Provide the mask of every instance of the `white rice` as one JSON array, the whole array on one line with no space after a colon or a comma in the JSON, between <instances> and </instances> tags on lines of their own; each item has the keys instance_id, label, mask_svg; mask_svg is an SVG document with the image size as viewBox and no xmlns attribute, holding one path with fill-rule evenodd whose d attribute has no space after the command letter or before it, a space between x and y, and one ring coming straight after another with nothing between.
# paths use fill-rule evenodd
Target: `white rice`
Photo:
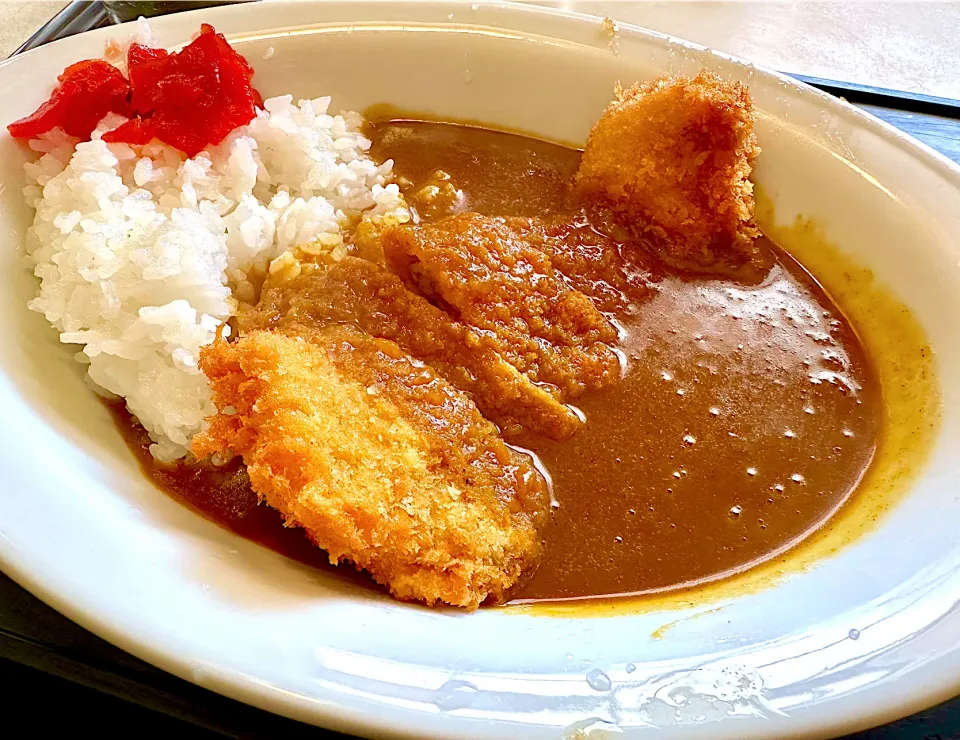
<instances>
[{"instance_id":1,"label":"white rice","mask_svg":"<svg viewBox=\"0 0 960 740\"><path fill-rule=\"evenodd\" d=\"M220 144L188 160L176 149L154 142L145 146L105 143L98 137L124 120L108 115L90 141L77 144L58 130L29 143L42 157L25 166L28 184L23 193L37 214L27 236L26 253L41 283L38 296L28 304L59 329L61 342L83 346L76 358L87 365L88 378L102 393L120 396L150 434L154 456L168 462L187 455L191 439L215 410L206 379L198 367L199 348L213 340L220 325L236 313L238 301L255 301L255 287L277 257L279 266L296 261L290 250L312 240L340 259L345 252L342 235L362 218L407 221L409 214L395 184L390 184L392 162L377 166L366 154L371 143L358 132L363 119L357 114L328 115L329 97L293 103L290 95L269 99L256 119Z\"/></svg>"}]
</instances>

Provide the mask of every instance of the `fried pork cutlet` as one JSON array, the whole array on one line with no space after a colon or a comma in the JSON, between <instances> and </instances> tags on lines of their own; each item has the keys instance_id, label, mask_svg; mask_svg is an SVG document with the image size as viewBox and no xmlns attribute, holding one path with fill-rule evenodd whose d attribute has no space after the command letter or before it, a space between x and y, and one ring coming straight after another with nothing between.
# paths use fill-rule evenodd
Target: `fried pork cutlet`
<instances>
[{"instance_id":1,"label":"fried pork cutlet","mask_svg":"<svg viewBox=\"0 0 960 740\"><path fill-rule=\"evenodd\" d=\"M584 293L569 287L553 266L549 255L542 247L543 231L537 222L520 218L504 219L463 212L428 225L391 227L383 232L382 243L388 266L415 290L491 340L502 357L535 382L558 388L564 400L572 400L586 391L601 388L619 379L619 361L609 345L617 343L617 331Z\"/></svg>"},{"instance_id":2,"label":"fried pork cutlet","mask_svg":"<svg viewBox=\"0 0 960 740\"><path fill-rule=\"evenodd\" d=\"M446 313L406 288L400 278L381 267L363 259L348 257L329 268L265 286L259 306L240 315L240 330L244 333L259 329L276 329L292 336L309 336L330 324L351 324L374 336L394 341L406 352L431 366L451 384L469 394L485 416L504 427L518 425L557 440L568 438L581 423L577 415L554 395L522 374L499 354L490 338L453 319Z\"/></svg>"},{"instance_id":3,"label":"fried pork cutlet","mask_svg":"<svg viewBox=\"0 0 960 740\"><path fill-rule=\"evenodd\" d=\"M471 399L390 341L375 339L349 326L330 326L306 340L275 332L255 331L230 344L221 340L202 349L200 365L210 380L219 414L211 418L209 429L194 440L194 453L199 457L229 450L243 456L254 491L286 517L288 525L301 526L335 563L346 559L367 570L398 599L450 604L475 610L484 601L499 602L538 565L542 547L538 530L547 510L547 488L531 459L504 444L493 424L483 418Z\"/></svg>"},{"instance_id":4,"label":"fried pork cutlet","mask_svg":"<svg viewBox=\"0 0 960 740\"><path fill-rule=\"evenodd\" d=\"M607 315L622 316L630 314L631 306L646 301L654 295L656 283L661 279L655 260L629 240L621 243L597 230L584 218L572 219L552 219L544 221L536 230L538 247L548 254L553 265L570 286L588 296L595 306Z\"/></svg>"},{"instance_id":5,"label":"fried pork cutlet","mask_svg":"<svg viewBox=\"0 0 960 740\"><path fill-rule=\"evenodd\" d=\"M667 261L679 267L700 270L729 270L749 261L755 254L753 241L760 234L753 223L754 199L749 177L758 148L753 130L755 116L747 88L739 82L730 83L706 71L694 77L663 78L622 91L593 127L586 145L575 183L580 199L613 217L616 222L648 238Z\"/></svg>"}]
</instances>

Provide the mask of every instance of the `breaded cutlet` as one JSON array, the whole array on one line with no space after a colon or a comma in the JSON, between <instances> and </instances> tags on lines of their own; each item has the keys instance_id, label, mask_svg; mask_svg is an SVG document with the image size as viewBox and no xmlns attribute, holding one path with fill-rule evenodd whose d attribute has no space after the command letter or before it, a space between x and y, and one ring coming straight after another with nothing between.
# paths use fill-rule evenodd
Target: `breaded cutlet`
<instances>
[{"instance_id":1,"label":"breaded cutlet","mask_svg":"<svg viewBox=\"0 0 960 740\"><path fill-rule=\"evenodd\" d=\"M538 565L542 547L538 529L547 511L547 488L531 459L504 444L493 424L483 418L470 398L389 341L375 339L351 327L331 325L308 340L257 330L230 344L221 339L201 350L201 366L210 380L219 413L210 419L209 428L194 439L193 449L198 458L229 450L243 457L254 491L285 516L288 526L301 526L315 543L328 552L331 562L349 561L368 571L397 598L433 604L440 602L475 610L484 601L499 602Z\"/></svg>"},{"instance_id":2,"label":"breaded cutlet","mask_svg":"<svg viewBox=\"0 0 960 740\"><path fill-rule=\"evenodd\" d=\"M612 216L619 224L649 238L668 262L683 268L710 270L741 265L755 255L754 240L759 234L754 222L753 186L749 179L754 159L759 152L753 128L755 114L747 87L738 82L729 82L705 70L695 77L665 77L618 92L617 99L606 109L590 133L576 178L576 189L581 200Z\"/></svg>"},{"instance_id":3,"label":"breaded cutlet","mask_svg":"<svg viewBox=\"0 0 960 740\"><path fill-rule=\"evenodd\" d=\"M294 336L308 336L332 324L351 324L374 336L394 341L406 352L429 365L445 379L470 396L485 416L503 427L521 426L559 441L570 437L582 422L548 387L537 384L520 372L497 351L492 340L409 290L398 276L367 260L349 256L332 266L282 282L268 281L258 306L240 315L240 333L261 329L275 329Z\"/></svg>"},{"instance_id":4,"label":"breaded cutlet","mask_svg":"<svg viewBox=\"0 0 960 740\"><path fill-rule=\"evenodd\" d=\"M410 287L490 339L498 353L531 380L557 388L563 401L572 400L586 391L599 389L619 380L619 361L611 346L618 341L617 331L585 294L569 286L553 265L548 251L543 248L542 228L537 220L518 218L497 218L469 212L450 216L431 224L395 226L385 230L381 239L387 264Z\"/></svg>"}]
</instances>

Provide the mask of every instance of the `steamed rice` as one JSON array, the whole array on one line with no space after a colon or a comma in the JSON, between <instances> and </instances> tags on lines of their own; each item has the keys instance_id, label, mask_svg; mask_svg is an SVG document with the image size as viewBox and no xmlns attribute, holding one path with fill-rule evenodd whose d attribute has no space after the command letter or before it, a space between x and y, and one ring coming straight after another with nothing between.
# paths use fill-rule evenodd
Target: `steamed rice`
<instances>
[{"instance_id":1,"label":"steamed rice","mask_svg":"<svg viewBox=\"0 0 960 740\"><path fill-rule=\"evenodd\" d=\"M371 143L359 132L363 119L357 114L328 115L329 97L298 102L287 96L268 99L256 118L220 144L188 160L180 151L155 141L143 146L104 143L99 136L123 122L121 117L107 116L89 142L78 143L57 130L29 144L43 156L25 166L28 183L24 193L37 215L27 235L26 253L42 285L30 308L42 313L60 332L61 342L83 346L76 359L87 364L88 379L103 393L121 397L150 434L154 456L167 462L187 455L191 439L216 410L198 360L200 348L214 339L219 326L236 313L239 301L254 301L258 284L270 267L296 264L297 248L328 251L333 260L345 255L344 234L362 219L405 221L410 217L391 175L391 162L378 165L366 155Z\"/></svg>"}]
</instances>

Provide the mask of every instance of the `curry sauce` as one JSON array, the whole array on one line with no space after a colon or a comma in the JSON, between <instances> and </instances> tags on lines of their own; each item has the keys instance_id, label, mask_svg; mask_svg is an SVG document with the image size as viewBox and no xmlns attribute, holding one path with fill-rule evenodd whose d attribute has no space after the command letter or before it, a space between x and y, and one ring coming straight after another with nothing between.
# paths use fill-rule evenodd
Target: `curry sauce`
<instances>
[{"instance_id":1,"label":"curry sauce","mask_svg":"<svg viewBox=\"0 0 960 740\"><path fill-rule=\"evenodd\" d=\"M517 135L452 124L397 120L370 125L373 157L391 160L403 194L426 224L457 213L553 219L552 255L574 288L588 294L616 329L619 377L570 400L582 424L569 438L538 434L516 425L500 425L506 442L533 455L550 484L553 507L543 533L546 547L539 569L514 595L521 600L563 599L660 591L717 578L774 556L820 527L850 496L870 464L883 428L882 397L875 371L853 327L812 276L768 239L759 239L758 258L739 274L707 277L670 266L624 239L610 280L585 280L576 265L591 263L597 242L612 238L577 211L569 189L580 160L579 151ZM220 470L208 464L162 467L152 461L132 423L124 422L149 474L158 484L228 528L313 565L326 559L298 530L282 530L280 515L258 504L239 463Z\"/></svg>"}]
</instances>

